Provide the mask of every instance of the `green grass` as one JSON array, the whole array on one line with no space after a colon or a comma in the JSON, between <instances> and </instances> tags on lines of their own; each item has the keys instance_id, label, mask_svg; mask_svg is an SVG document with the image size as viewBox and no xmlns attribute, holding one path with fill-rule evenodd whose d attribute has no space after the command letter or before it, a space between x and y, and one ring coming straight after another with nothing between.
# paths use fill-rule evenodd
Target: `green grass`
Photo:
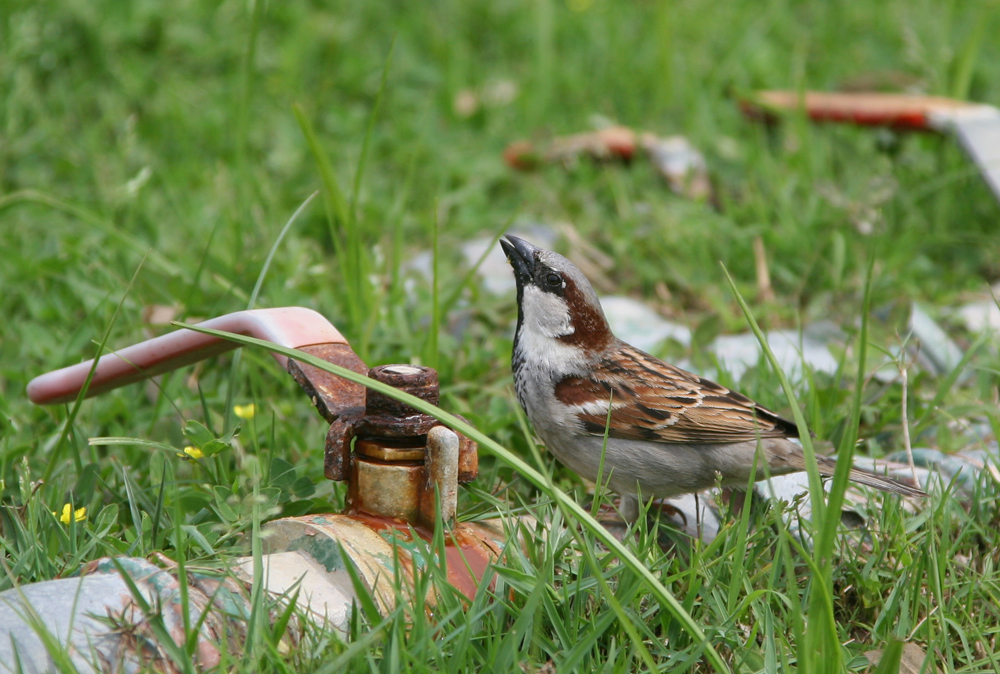
<instances>
[{"instance_id":1,"label":"green grass","mask_svg":"<svg viewBox=\"0 0 1000 674\"><path fill-rule=\"evenodd\" d=\"M664 531L644 528L625 544L646 571L602 543L585 514L558 502L561 490L586 507L590 488L533 446L510 390L509 359L513 297L493 297L469 279L457 245L518 219L568 223L615 261L607 276L618 292L642 298L696 330L691 354L666 346L662 355L694 357L714 334L748 329L735 289L765 330L831 318L850 334L841 375L784 390L776 373L759 367L732 384L790 418L795 405L818 437L878 454L901 448L901 387L869 380L875 365L905 334L908 301L949 308L1000 278L999 207L953 142L930 136L890 138L858 129L791 122L770 131L741 118L734 95L756 88L833 88L864 75L895 73L924 91L1000 104L1000 9L995 2L665 2L205 3L9 2L0 8L0 372L1 588L68 575L99 556L161 552L189 566L251 552L243 537L269 518L337 509L345 493L322 476L323 424L291 380L260 350L224 358L84 402L77 411L30 406L23 389L32 376L94 356L101 341L118 348L170 328L143 324L144 309L169 304L186 323L254 306L308 305L330 318L369 364L422 361L440 369L443 409L460 415L513 456L483 450L481 477L461 494L460 510L478 516L528 512L553 523L550 534L529 531L496 572L497 586L464 608L452 595L429 622L419 610L379 617L359 609L349 641L315 627L289 653L278 646L281 631L258 622L234 671L536 671L551 662L558 671L712 671L705 649L655 585L662 583L732 671L864 671L863 653L897 640L916 642L944 672L995 671L1000 599L1000 509L997 486L986 481L971 504L940 497L909 514L893 498L874 497L865 534L835 532L836 518L824 517L815 553L786 531L774 503L747 520L732 515L711 545L683 542L666 554L655 544ZM589 129L597 116L665 135L681 132L706 154L719 195L720 209L676 198L644 162L513 173L499 159L507 142ZM969 360L967 380L911 371L907 413L915 443L951 452L978 448L961 424L1000 426L996 406L1000 361L995 340L987 339ZM462 118L452 108L456 94L513 82L515 99ZM757 302L752 241L765 242L776 300ZM192 421L223 441L201 462L176 456L201 433ZM437 251L433 280L411 274L406 262L429 248ZM232 405L252 402L259 411L234 438ZM50 514L68 503L87 508L87 520L64 525ZM317 189L320 193L277 242L292 215ZM93 444L94 437L136 437L131 444ZM541 474L531 480L508 459L516 457ZM977 340L949 326L966 347Z\"/></svg>"}]
</instances>

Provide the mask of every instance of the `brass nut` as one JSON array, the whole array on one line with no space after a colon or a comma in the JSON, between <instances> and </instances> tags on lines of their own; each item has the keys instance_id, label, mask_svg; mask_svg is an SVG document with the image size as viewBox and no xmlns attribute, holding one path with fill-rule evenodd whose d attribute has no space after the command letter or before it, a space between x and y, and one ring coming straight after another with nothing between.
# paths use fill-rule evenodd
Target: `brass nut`
<instances>
[{"instance_id":1,"label":"brass nut","mask_svg":"<svg viewBox=\"0 0 1000 674\"><path fill-rule=\"evenodd\" d=\"M414 522L418 521L420 497L424 481L424 467L420 465L409 465L374 463L356 456L354 461L355 479L352 485L352 507L363 512Z\"/></svg>"},{"instance_id":2,"label":"brass nut","mask_svg":"<svg viewBox=\"0 0 1000 674\"><path fill-rule=\"evenodd\" d=\"M403 446L404 443L393 443L389 441L357 438L355 441L354 450L357 455L388 462L409 461L424 461L426 456L426 446L410 447Z\"/></svg>"}]
</instances>

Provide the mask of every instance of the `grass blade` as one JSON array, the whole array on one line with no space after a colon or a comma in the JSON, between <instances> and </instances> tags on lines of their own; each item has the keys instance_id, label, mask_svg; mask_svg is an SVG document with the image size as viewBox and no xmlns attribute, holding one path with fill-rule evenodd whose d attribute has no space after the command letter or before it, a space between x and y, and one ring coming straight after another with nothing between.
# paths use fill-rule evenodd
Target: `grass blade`
<instances>
[{"instance_id":1,"label":"grass blade","mask_svg":"<svg viewBox=\"0 0 1000 674\"><path fill-rule=\"evenodd\" d=\"M294 104L292 108L294 114L320 172L322 187L323 200L327 212L330 234L335 251L341 256L342 239L335 226L339 223L341 227L345 227L348 219L348 209L346 201L334 174L332 166L327 155L323 150L313 127L299 104Z\"/></svg>"}]
</instances>

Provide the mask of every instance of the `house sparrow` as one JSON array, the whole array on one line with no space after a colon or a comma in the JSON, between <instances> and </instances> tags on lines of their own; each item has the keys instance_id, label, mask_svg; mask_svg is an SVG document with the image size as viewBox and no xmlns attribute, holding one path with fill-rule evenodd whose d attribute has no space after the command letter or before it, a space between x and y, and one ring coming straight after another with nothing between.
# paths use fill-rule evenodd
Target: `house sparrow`
<instances>
[{"instance_id":1,"label":"house sparrow","mask_svg":"<svg viewBox=\"0 0 1000 674\"><path fill-rule=\"evenodd\" d=\"M797 426L738 393L662 361L614 337L593 287L579 269L563 256L508 234L500 243L513 269L517 290L518 319L513 348L512 365L517 397L538 435L561 462L586 479L596 481L607 427L604 477L621 497L621 513L627 521L636 521L639 511L638 496L667 498L702 490L717 484L739 487L747 485L758 446L772 476L806 470L802 447L788 438L798 437ZM890 492L924 496L921 490L882 475L854 468L849 477L856 482ZM817 455L819 473L833 476L836 460ZM757 478L767 474L760 464Z\"/></svg>"}]
</instances>

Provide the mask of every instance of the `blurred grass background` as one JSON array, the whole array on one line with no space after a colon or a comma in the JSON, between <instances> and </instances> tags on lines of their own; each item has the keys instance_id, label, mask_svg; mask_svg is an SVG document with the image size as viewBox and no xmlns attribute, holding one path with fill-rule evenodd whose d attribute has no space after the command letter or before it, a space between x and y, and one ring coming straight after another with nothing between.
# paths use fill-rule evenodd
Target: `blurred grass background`
<instances>
[{"instance_id":1,"label":"blurred grass background","mask_svg":"<svg viewBox=\"0 0 1000 674\"><path fill-rule=\"evenodd\" d=\"M23 394L31 376L90 357L109 328L109 347L128 345L168 328L146 324L150 306L170 306L177 319L192 321L245 308L263 262L290 214L314 191L326 187L279 246L256 306L306 305L328 316L369 363L434 362L441 372L444 405L503 443L525 451L508 374L513 297L493 297L472 283L462 291L464 331L459 335L433 313L435 290L406 265L439 234L440 288L452 289L467 275L457 245L513 222L569 222L584 241L612 256L608 276L615 291L644 299L696 330L695 350L718 332L746 329L718 263L726 264L746 298L756 293L753 239L762 238L776 298L753 304L764 327L789 327L829 317L851 332L858 323L865 271L874 256L873 306L952 306L1000 278L999 208L955 142L928 134L902 137L839 126L812 127L797 120L770 130L741 117L736 98L757 88L835 89L865 84L1000 104L1000 5L993 0L860 3L780 0L757 2L556 0L422 3L4 1L0 13L0 476L3 480L5 586L63 575L96 555L171 550L175 498L205 543L198 555L227 549L250 522L249 505L228 520L216 499L246 500L257 475L272 489L274 514L321 511L342 503L343 493L322 479L322 424L289 380L260 353L247 353L234 374L226 358L89 401L67 427L65 410L33 408ZM973 517L953 503L913 521L892 513L886 550L904 550L923 535L939 542L915 567L942 580L928 585L903 567L864 562L861 576L846 563L839 587L858 593L838 616L844 642L916 635L946 671L981 671L995 642L997 604L995 498ZM720 200L719 210L672 195L648 165L552 167L520 175L504 166L500 152L513 140L579 132L603 119L664 135L683 134L706 155ZM714 613L703 592L731 561L695 557L666 560L698 620L715 627L735 668L766 669L795 647L770 599L772 652L739 630L757 596L748 595L738 614ZM90 447L89 436L133 436L184 447L183 422L194 417L222 435L231 381L239 402L259 405L233 449L203 467L145 447ZM948 392L933 426L944 449L962 449L946 422L975 417L996 424L996 348L981 351L972 384ZM464 624L474 645L448 667L473 667L508 647L501 634L525 606L516 598L485 625ZM863 436L882 432L883 445L898 448L899 385L866 399ZM838 381L820 381L807 393L811 421L829 430L848 417L849 397ZM545 637L549 616L530 625L509 667L537 668L561 656ZM626 672L633 662L624 633L606 627L582 661ZM775 379L763 369L745 376L742 388L766 404L788 408ZM72 545L49 512L71 501L93 513ZM349 206L338 212L293 107L297 105ZM911 420L922 414L941 383L921 374L913 379ZM906 325L891 310L875 329L877 347L889 348ZM957 556L980 560L958 581L936 566ZM511 475L485 457L482 491ZM772 572L765 559L740 575L748 589ZM660 640L656 657L667 663L688 645ZM389 666L371 653L353 662L360 671ZM634 591L637 621L654 612ZM472 94L482 103L470 113L455 102ZM577 479L557 469L560 485L580 489ZM768 549L768 529L754 533L761 554ZM892 592L911 594L903 607ZM314 665L322 655L297 654Z\"/></svg>"}]
</instances>

